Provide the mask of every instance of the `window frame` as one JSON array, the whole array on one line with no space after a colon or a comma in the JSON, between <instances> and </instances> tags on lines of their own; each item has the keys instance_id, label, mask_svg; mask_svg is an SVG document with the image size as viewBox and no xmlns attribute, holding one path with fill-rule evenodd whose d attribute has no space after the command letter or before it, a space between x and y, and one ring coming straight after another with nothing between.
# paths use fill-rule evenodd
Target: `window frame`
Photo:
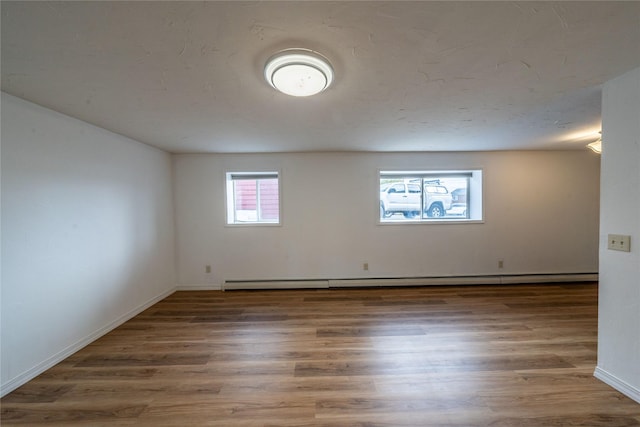
<instances>
[{"instance_id":1,"label":"window frame","mask_svg":"<svg viewBox=\"0 0 640 427\"><path fill-rule=\"evenodd\" d=\"M281 226L283 222L282 207L282 175L280 170L267 170L261 171L257 170L245 171L229 171L225 172L225 195L224 199L225 207L225 226L234 227L260 227L264 226L268 227ZM237 211L234 189L234 181L246 180L277 179L278 189L278 217L277 221L262 221L258 220L254 221L237 222L235 215ZM260 203L258 198L255 203ZM258 205L255 210L259 210Z\"/></svg>"},{"instance_id":2,"label":"window frame","mask_svg":"<svg viewBox=\"0 0 640 427\"><path fill-rule=\"evenodd\" d=\"M379 169L376 175L376 197L377 202L375 206L376 218L376 225L388 226L386 225L425 224L477 224L485 222L485 172L483 168L475 167L473 168L453 169ZM440 177L444 178L448 176L452 177L465 175L469 177L467 185L467 209L472 209L468 213L468 217L460 218L453 217L433 218L428 218L421 215L416 218L396 220L386 220L382 217L380 212L381 199L380 195L381 179L388 178L408 179L433 177L434 178ZM421 194L421 203L424 204L424 201ZM453 192L449 190L449 195Z\"/></svg>"}]
</instances>

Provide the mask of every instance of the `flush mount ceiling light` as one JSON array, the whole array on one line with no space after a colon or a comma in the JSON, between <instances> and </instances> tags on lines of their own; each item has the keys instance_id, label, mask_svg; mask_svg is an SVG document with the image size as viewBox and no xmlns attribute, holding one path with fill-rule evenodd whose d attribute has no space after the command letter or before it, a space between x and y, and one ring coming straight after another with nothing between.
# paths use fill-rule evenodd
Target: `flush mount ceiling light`
<instances>
[{"instance_id":1,"label":"flush mount ceiling light","mask_svg":"<svg viewBox=\"0 0 640 427\"><path fill-rule=\"evenodd\" d=\"M600 139L596 141L588 144L587 143L587 147L593 151L599 154L602 152L602 140Z\"/></svg>"},{"instance_id":2,"label":"flush mount ceiling light","mask_svg":"<svg viewBox=\"0 0 640 427\"><path fill-rule=\"evenodd\" d=\"M275 54L267 61L264 71L265 78L271 86L285 94L299 97L310 96L321 92L329 87L333 80L334 76L333 68L325 57L316 52L306 49L286 49Z\"/></svg>"},{"instance_id":3,"label":"flush mount ceiling light","mask_svg":"<svg viewBox=\"0 0 640 427\"><path fill-rule=\"evenodd\" d=\"M602 150L602 139L600 135L599 139L591 143L587 144L587 147L596 153L601 154ZM600 134L601 136L601 132L599 132Z\"/></svg>"}]
</instances>

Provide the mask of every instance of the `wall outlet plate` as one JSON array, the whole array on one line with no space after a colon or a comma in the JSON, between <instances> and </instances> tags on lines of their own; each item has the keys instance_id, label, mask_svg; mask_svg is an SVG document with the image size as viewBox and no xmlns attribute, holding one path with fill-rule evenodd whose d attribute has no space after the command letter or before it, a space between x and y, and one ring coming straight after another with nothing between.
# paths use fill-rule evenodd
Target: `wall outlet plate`
<instances>
[{"instance_id":1,"label":"wall outlet plate","mask_svg":"<svg viewBox=\"0 0 640 427\"><path fill-rule=\"evenodd\" d=\"M607 248L610 250L615 250L619 251L630 252L630 235L608 234L608 243Z\"/></svg>"}]
</instances>

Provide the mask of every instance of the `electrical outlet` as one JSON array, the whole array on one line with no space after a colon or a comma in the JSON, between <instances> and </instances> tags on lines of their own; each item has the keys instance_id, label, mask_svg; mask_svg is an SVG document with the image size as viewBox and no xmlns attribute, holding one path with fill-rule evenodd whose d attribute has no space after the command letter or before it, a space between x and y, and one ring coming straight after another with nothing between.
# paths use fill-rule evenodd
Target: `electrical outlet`
<instances>
[{"instance_id":1,"label":"electrical outlet","mask_svg":"<svg viewBox=\"0 0 640 427\"><path fill-rule=\"evenodd\" d=\"M363 269L364 271L368 271L369 270L369 266L368 262L364 262L366 263L363 263Z\"/></svg>"},{"instance_id":2,"label":"electrical outlet","mask_svg":"<svg viewBox=\"0 0 640 427\"><path fill-rule=\"evenodd\" d=\"M608 234L608 244L607 248L610 250L615 250L619 251L630 252L630 235Z\"/></svg>"},{"instance_id":3,"label":"electrical outlet","mask_svg":"<svg viewBox=\"0 0 640 427\"><path fill-rule=\"evenodd\" d=\"M207 273L211 273L211 267L210 265L206 265L205 268L205 272Z\"/></svg>"},{"instance_id":4,"label":"electrical outlet","mask_svg":"<svg viewBox=\"0 0 640 427\"><path fill-rule=\"evenodd\" d=\"M503 267L504 269L504 261L502 260L498 260L498 268L502 269Z\"/></svg>"}]
</instances>

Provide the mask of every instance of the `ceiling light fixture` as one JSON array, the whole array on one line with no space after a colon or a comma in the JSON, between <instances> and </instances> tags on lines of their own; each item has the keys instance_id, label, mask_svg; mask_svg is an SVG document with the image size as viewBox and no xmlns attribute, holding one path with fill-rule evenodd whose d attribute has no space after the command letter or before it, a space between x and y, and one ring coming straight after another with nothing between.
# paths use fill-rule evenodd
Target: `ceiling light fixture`
<instances>
[{"instance_id":1,"label":"ceiling light fixture","mask_svg":"<svg viewBox=\"0 0 640 427\"><path fill-rule=\"evenodd\" d=\"M587 144L587 147L596 153L601 154L602 150L602 138L601 136L595 141L591 143ZM600 136L601 135L601 130L600 132Z\"/></svg>"},{"instance_id":2,"label":"ceiling light fixture","mask_svg":"<svg viewBox=\"0 0 640 427\"><path fill-rule=\"evenodd\" d=\"M596 153L601 154L602 150L602 141L603 140L599 139L598 140L587 145L587 147Z\"/></svg>"},{"instance_id":3,"label":"ceiling light fixture","mask_svg":"<svg viewBox=\"0 0 640 427\"><path fill-rule=\"evenodd\" d=\"M332 66L325 57L314 51L306 49L286 49L275 54L267 61L264 71L265 78L270 85L281 92L293 96L302 97L314 95L321 92L330 86L334 77L334 72Z\"/></svg>"}]
</instances>

